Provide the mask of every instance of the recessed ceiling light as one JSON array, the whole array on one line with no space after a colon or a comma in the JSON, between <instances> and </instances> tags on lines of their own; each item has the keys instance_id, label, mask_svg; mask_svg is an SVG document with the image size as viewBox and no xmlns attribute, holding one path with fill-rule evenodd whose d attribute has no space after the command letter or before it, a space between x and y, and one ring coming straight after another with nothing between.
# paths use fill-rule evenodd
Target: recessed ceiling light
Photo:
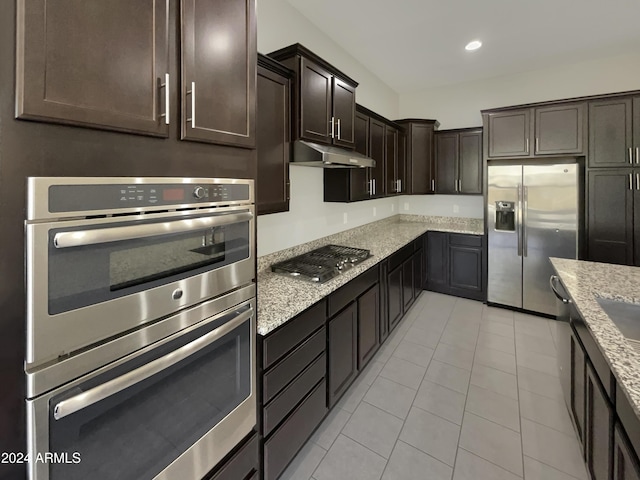
<instances>
[{"instance_id":1,"label":"recessed ceiling light","mask_svg":"<svg viewBox=\"0 0 640 480\"><path fill-rule=\"evenodd\" d=\"M478 40L475 40L468 43L465 48L468 51L473 51L478 49L482 46L482 42Z\"/></svg>"}]
</instances>

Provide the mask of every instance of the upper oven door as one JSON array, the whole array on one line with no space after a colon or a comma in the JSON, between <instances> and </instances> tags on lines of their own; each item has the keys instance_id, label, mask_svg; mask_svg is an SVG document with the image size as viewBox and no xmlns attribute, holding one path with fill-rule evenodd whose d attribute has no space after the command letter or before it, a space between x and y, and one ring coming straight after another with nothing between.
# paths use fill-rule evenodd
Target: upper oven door
<instances>
[{"instance_id":1,"label":"upper oven door","mask_svg":"<svg viewBox=\"0 0 640 480\"><path fill-rule=\"evenodd\" d=\"M251 282L255 276L254 206L240 206L129 216L27 224L28 307L27 312L27 365L32 366L46 362L118 335L144 324Z\"/></svg>"}]
</instances>

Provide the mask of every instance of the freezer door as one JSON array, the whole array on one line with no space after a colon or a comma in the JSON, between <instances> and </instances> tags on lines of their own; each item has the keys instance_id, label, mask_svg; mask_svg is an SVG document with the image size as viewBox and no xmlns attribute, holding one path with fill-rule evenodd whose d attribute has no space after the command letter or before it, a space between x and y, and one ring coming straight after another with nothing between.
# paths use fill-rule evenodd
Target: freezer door
<instances>
[{"instance_id":1,"label":"freezer door","mask_svg":"<svg viewBox=\"0 0 640 480\"><path fill-rule=\"evenodd\" d=\"M563 165L548 165L524 166L523 211L523 309L552 315L556 314L555 298L549 286L549 279L554 272L548 257L577 259L579 194L578 185L578 164L565 164Z\"/></svg>"},{"instance_id":2,"label":"freezer door","mask_svg":"<svg viewBox=\"0 0 640 480\"><path fill-rule=\"evenodd\" d=\"M519 253L521 245L520 225L521 209L519 193L522 188L522 165L488 165L488 278L487 301L494 303L522 308L522 259Z\"/></svg>"}]
</instances>

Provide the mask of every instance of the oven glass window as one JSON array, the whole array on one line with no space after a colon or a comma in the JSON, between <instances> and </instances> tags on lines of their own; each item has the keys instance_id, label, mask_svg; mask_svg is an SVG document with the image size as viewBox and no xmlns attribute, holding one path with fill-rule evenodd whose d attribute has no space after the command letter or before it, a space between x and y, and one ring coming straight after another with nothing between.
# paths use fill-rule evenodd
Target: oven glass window
<instances>
[{"instance_id":1,"label":"oven glass window","mask_svg":"<svg viewBox=\"0 0 640 480\"><path fill-rule=\"evenodd\" d=\"M53 411L58 402L75 396L96 386L96 380L52 398L50 402L50 451L58 453L67 452L69 459L77 451L81 460L78 464L62 463L50 465L50 480L137 480L153 478L214 427L252 393L251 362L250 319L225 336L179 363L116 394L58 420L54 418ZM116 378L132 369L125 364L110 375ZM174 346L168 353L165 345L162 354L166 355L180 346ZM102 378L102 384L111 378ZM208 332L198 332L196 337Z\"/></svg>"},{"instance_id":2,"label":"oven glass window","mask_svg":"<svg viewBox=\"0 0 640 480\"><path fill-rule=\"evenodd\" d=\"M48 311L52 315L117 298L229 265L250 257L250 221L183 233L67 248L55 248L53 241L56 233L70 230L51 230L49 234Z\"/></svg>"}]
</instances>

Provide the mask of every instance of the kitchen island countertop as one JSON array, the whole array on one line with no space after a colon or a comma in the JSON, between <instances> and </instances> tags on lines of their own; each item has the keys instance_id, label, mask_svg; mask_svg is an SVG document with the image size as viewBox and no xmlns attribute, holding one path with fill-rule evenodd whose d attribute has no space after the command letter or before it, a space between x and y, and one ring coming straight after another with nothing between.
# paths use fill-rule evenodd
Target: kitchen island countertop
<instances>
[{"instance_id":1,"label":"kitchen island countertop","mask_svg":"<svg viewBox=\"0 0 640 480\"><path fill-rule=\"evenodd\" d=\"M257 295L258 323L258 335L266 335L354 278L364 272L428 231L439 231L479 235L484 233L483 221L478 219L439 217L427 217L411 215L397 215L392 217L264 256L258 259ZM335 244L370 250L371 257L340 275L322 284L315 283L298 278L271 272L269 268L271 264L290 258L327 244Z\"/></svg>"},{"instance_id":2,"label":"kitchen island countertop","mask_svg":"<svg viewBox=\"0 0 640 480\"><path fill-rule=\"evenodd\" d=\"M556 258L550 258L551 262L566 289L608 363L618 383L626 394L636 414L640 417L640 354L621 333L618 328L597 302L598 297L640 304L640 268L635 267Z\"/></svg>"}]
</instances>

